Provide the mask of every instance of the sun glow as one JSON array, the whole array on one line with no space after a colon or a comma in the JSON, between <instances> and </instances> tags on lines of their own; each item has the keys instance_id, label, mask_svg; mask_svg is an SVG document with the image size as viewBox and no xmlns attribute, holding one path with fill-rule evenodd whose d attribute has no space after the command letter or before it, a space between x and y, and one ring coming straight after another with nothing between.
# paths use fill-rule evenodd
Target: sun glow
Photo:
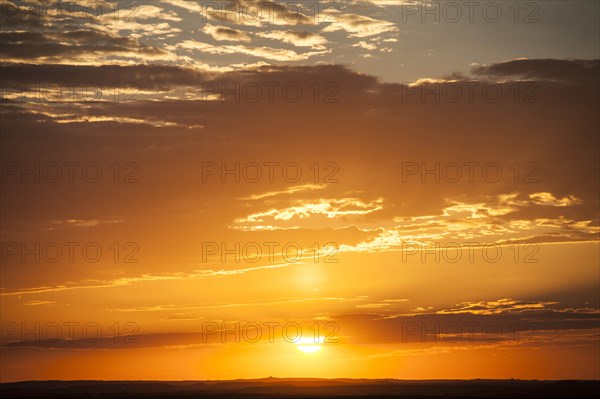
<instances>
[{"instance_id":1,"label":"sun glow","mask_svg":"<svg viewBox=\"0 0 600 399\"><path fill-rule=\"evenodd\" d=\"M317 338L300 338L296 343L297 349L305 353L314 353L319 351L323 348L321 344L324 342L324 337L319 337Z\"/></svg>"}]
</instances>

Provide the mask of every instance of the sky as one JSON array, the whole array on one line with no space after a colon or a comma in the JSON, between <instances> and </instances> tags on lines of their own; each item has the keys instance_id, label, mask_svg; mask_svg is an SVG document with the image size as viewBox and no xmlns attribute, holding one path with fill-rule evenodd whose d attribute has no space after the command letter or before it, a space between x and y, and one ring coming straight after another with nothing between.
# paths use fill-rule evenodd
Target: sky
<instances>
[{"instance_id":1,"label":"sky","mask_svg":"<svg viewBox=\"0 0 600 399\"><path fill-rule=\"evenodd\" d=\"M599 3L594 1L452 2L385 0L323 1L81 1L77 2L0 0L0 129L1 182L0 381L97 379L102 380L186 380L279 377L440 379L506 378L535 379L600 379L599 124Z\"/></svg>"}]
</instances>

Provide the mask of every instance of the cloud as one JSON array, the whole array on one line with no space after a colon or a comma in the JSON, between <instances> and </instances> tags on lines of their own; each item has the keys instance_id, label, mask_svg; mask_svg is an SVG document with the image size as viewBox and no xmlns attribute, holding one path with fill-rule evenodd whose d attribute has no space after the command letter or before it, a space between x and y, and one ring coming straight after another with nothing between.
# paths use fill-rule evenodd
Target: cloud
<instances>
[{"instance_id":1,"label":"cloud","mask_svg":"<svg viewBox=\"0 0 600 399\"><path fill-rule=\"evenodd\" d=\"M340 341L346 344L403 344L419 343L421 349L433 350L440 345L450 350L457 346L463 349L476 350L482 346L515 345L530 347L545 347L549 344L569 343L588 344L597 342L598 326L597 328L598 309L584 309L574 312L555 301L517 300L509 298L459 303L448 310L431 308L429 312L394 314L394 306L406 307L408 301L404 299L370 302L368 297L309 296L301 298L279 297L268 300L253 300L236 303L167 304L121 308L109 308L104 311L120 313L137 313L139 318L143 313L157 313L168 319L187 320L203 320L212 326L216 326L218 330L205 335L207 330L198 331L197 327L192 331L160 333L145 332L133 335L134 340L114 340L113 336L91 340L75 336L71 339L44 340L16 339L11 335L3 336L2 345L14 347L93 349L123 349L129 347L143 348L170 345L209 345L218 342L234 342L236 334L224 334L222 338L218 331L231 331L236 328L233 322L224 323L219 320L211 321L197 315L195 311L224 310L231 308L241 308L247 311L251 308L271 308L276 305L290 306L314 303L323 306L328 303L353 305L351 309L362 309L360 314L355 312L334 314L325 317L307 318L295 318L294 322L304 326L314 325L316 320L326 321L338 328ZM245 328L252 328L257 324L262 325L263 320L254 318L246 326L246 317L235 319ZM287 319L268 320L285 326ZM395 356L392 351L388 356Z\"/></svg>"},{"instance_id":2,"label":"cloud","mask_svg":"<svg viewBox=\"0 0 600 399\"><path fill-rule=\"evenodd\" d=\"M251 195L246 197L240 198L242 200L256 200L287 194L292 194L308 190L319 190L324 188L327 186L324 184L307 184L305 185L293 186L287 189L279 191L274 191Z\"/></svg>"},{"instance_id":3,"label":"cloud","mask_svg":"<svg viewBox=\"0 0 600 399\"><path fill-rule=\"evenodd\" d=\"M472 68L472 74L498 79L499 78L512 79L553 81L558 82L573 82L587 84L596 84L600 81L597 73L600 65L598 60L569 60L547 59L517 59L510 61L486 65L475 64Z\"/></svg>"},{"instance_id":4,"label":"cloud","mask_svg":"<svg viewBox=\"0 0 600 399\"><path fill-rule=\"evenodd\" d=\"M360 47L367 50L374 50L378 47L376 45L368 43L365 41L359 41L359 42L351 46L356 47Z\"/></svg>"},{"instance_id":5,"label":"cloud","mask_svg":"<svg viewBox=\"0 0 600 399\"><path fill-rule=\"evenodd\" d=\"M157 275L148 274L126 277L110 280L98 280L91 282L88 280L83 284L78 284L71 281L69 284L62 284L54 286L45 286L24 288L13 291L3 290L0 294L0 296L10 296L33 295L66 291L92 289L111 288L127 286L142 283L162 281L182 281L194 279L200 280L215 277L233 276L244 274L251 272L284 268L300 264L302 263L299 261L291 263L274 263L258 266L234 269L222 269L218 270L208 269L195 270L191 272L178 272L164 273Z\"/></svg>"},{"instance_id":6,"label":"cloud","mask_svg":"<svg viewBox=\"0 0 600 399\"><path fill-rule=\"evenodd\" d=\"M134 39L92 29L80 29L68 30L61 31L29 32L22 31L4 32L0 33L0 44L2 48L3 62L64 63L76 61L87 64L98 63L110 54L128 58L141 59L164 57L168 54L163 50L153 47L143 45Z\"/></svg>"},{"instance_id":7,"label":"cloud","mask_svg":"<svg viewBox=\"0 0 600 399\"><path fill-rule=\"evenodd\" d=\"M357 37L361 38L373 36L388 32L395 32L399 29L392 23L387 21L379 20L357 14L348 13L335 16L337 20L323 29L323 32L334 32L339 30L343 30L350 33L350 37Z\"/></svg>"},{"instance_id":8,"label":"cloud","mask_svg":"<svg viewBox=\"0 0 600 399\"><path fill-rule=\"evenodd\" d=\"M508 313L517 313L537 311L549 311L548 305L556 305L557 302L518 301L510 298L504 298L494 301L465 302L460 303L449 309L439 310L435 313L440 314L461 314L465 313L472 314L479 314L488 315Z\"/></svg>"},{"instance_id":9,"label":"cloud","mask_svg":"<svg viewBox=\"0 0 600 399\"><path fill-rule=\"evenodd\" d=\"M285 62L298 61L305 60L312 57L325 54L329 52L324 50L320 51L315 51L303 53L298 53L292 50L267 47L253 47L238 45L225 45L215 46L210 44L189 40L187 40L177 45L178 47L192 50L196 50L211 54L242 54L276 61Z\"/></svg>"},{"instance_id":10,"label":"cloud","mask_svg":"<svg viewBox=\"0 0 600 399\"><path fill-rule=\"evenodd\" d=\"M29 300L31 301L27 301L23 302L23 305L28 306L43 306L52 305L56 303L55 301L51 301L35 300Z\"/></svg>"},{"instance_id":11,"label":"cloud","mask_svg":"<svg viewBox=\"0 0 600 399\"><path fill-rule=\"evenodd\" d=\"M196 2L192 2L188 0L164 0L160 3L167 4L193 12L198 12L198 14L201 10L201 6L200 4Z\"/></svg>"},{"instance_id":12,"label":"cloud","mask_svg":"<svg viewBox=\"0 0 600 399\"><path fill-rule=\"evenodd\" d=\"M503 102L490 103L465 99L452 103L423 102L421 96L402 98L409 86L382 82L374 77L336 65L301 66L265 65L224 73L205 74L193 69L151 65L119 66L12 65L1 78L25 82L29 79L97 80L108 85L119 73L149 87L174 88L183 85L193 91L205 77L229 85L248 82L295 82L307 92L300 102L291 105L282 101L257 103L200 101L183 97L169 98L163 93L148 100L129 102L93 102L84 104L24 103L3 99L2 108L3 161L52 159L103 160L127 159L134 148L142 170L154 177L151 184L139 184L128 199L106 207L98 191L76 192L72 202L64 202L64 193L59 185L38 185L39 194L55 205L53 211L33 205L35 196L24 189L12 189L3 195L12 213L3 219L3 230L22 231L19 220L126 220L120 225L103 225L89 230L122 230L135 223L165 223L185 229L211 221L228 233L211 232L210 241L223 234L261 236L260 228L285 229L290 238L321 235L340 244L340 255L347 251L398 251L404 239L422 243L477 240L507 245L512 242L568 242L597 241L598 225L597 173L598 147L596 112L597 87L540 82L540 102L526 106L514 103L511 83L497 84L504 92ZM200 160L260 161L275 160L296 160L306 165L333 160L340 165L340 183L321 189L294 191L307 184L314 184L312 171L305 173L305 180L292 184L264 182L255 184L199 184ZM492 183L481 180L481 169L477 169L476 184L470 182L465 168L462 182L422 182L419 175L404 183L402 179L403 162L480 162L480 166L496 160L504 172L500 181ZM316 83L336 82L336 96L344 107L315 101L310 87ZM529 172L522 167L529 161L538 166L537 183L523 183ZM50 283L37 279L5 287L16 292L21 287L44 287ZM173 264L188 265L194 251L183 250L174 255ZM148 239L151 248L170 237L166 231ZM189 248L197 248L197 234L179 239ZM263 144L270 142L282 143L275 154ZM164 164L173 165L177 173L154 169ZM188 126L204 125L201 133L189 134ZM508 112L519 116L519 124L502 116ZM10 233L5 240L20 241L27 238ZM169 122L159 125L142 124L149 120ZM109 185L105 192L117 194L116 187ZM230 204L222 199L248 198ZM515 183L515 161L521 173ZM168 188L173 196L159 195ZM353 225L352 232L338 230ZM249 198L270 194L256 201ZM148 199L147 208L138 204ZM321 126L330 132L323 136Z\"/></svg>"},{"instance_id":13,"label":"cloud","mask_svg":"<svg viewBox=\"0 0 600 399\"><path fill-rule=\"evenodd\" d=\"M599 229L589 221L568 219L563 216L548 218L534 216L536 211L545 212L545 207L565 207L580 204L580 200L572 196L558 200L549 193L538 193L530 194L527 199L519 199L519 194L513 193L500 195L495 198L487 198L485 202L472 203L450 200L440 214L414 217L400 217L394 218L396 225L375 230L377 234L366 241L351 245L340 245L340 251L372 252L377 251L410 250L432 248L436 245L477 245L494 243L504 245L520 242L533 243L587 241L594 241ZM529 213L529 218L522 215L525 210Z\"/></svg>"},{"instance_id":14,"label":"cloud","mask_svg":"<svg viewBox=\"0 0 600 399\"><path fill-rule=\"evenodd\" d=\"M7 93L11 82L20 83L24 85L41 84L53 84L66 89L67 85L75 85L88 86L91 91L94 87L105 88L125 87L131 85L132 90L168 91L178 86L195 86L210 78L211 74L206 71L191 68L161 65L79 65L9 63L2 66L2 80Z\"/></svg>"},{"instance_id":15,"label":"cloud","mask_svg":"<svg viewBox=\"0 0 600 399\"><path fill-rule=\"evenodd\" d=\"M551 193L543 192L535 193L529 194L530 200L532 201L528 203L533 203L541 205L562 207L571 206L581 203L581 200L573 196L567 196L560 199L554 197Z\"/></svg>"},{"instance_id":16,"label":"cloud","mask_svg":"<svg viewBox=\"0 0 600 399\"><path fill-rule=\"evenodd\" d=\"M203 5L199 11L203 17L209 20L213 20L238 25L244 25L260 27L271 24L283 26L314 25L314 19L302 12L302 8L294 4L290 5L284 4L269 0L260 0L256 1L244 0L233 0L228 3L208 3ZM182 6L180 2L172 2L173 5Z\"/></svg>"},{"instance_id":17,"label":"cloud","mask_svg":"<svg viewBox=\"0 0 600 399\"><path fill-rule=\"evenodd\" d=\"M243 32L239 30L234 29L220 26L215 26L210 24L206 24L201 31L211 36L216 40L223 41L231 41L250 42L251 40L249 36Z\"/></svg>"},{"instance_id":18,"label":"cloud","mask_svg":"<svg viewBox=\"0 0 600 399\"><path fill-rule=\"evenodd\" d=\"M356 198L343 198L339 199L320 199L317 201L296 201L296 205L281 209L271 209L267 211L255 213L235 220L235 226L250 229L261 229L268 226L292 227L285 224L287 223L298 223L302 220L317 216L322 216L328 219L332 219L361 216L364 216L382 209L383 200L379 199L368 202L364 202Z\"/></svg>"},{"instance_id":19,"label":"cloud","mask_svg":"<svg viewBox=\"0 0 600 399\"><path fill-rule=\"evenodd\" d=\"M318 34L306 31L296 31L289 30L285 31L274 31L260 32L256 34L257 36L281 41L291 44L298 47L310 47L316 50L323 50L327 40L322 36Z\"/></svg>"},{"instance_id":20,"label":"cloud","mask_svg":"<svg viewBox=\"0 0 600 399\"><path fill-rule=\"evenodd\" d=\"M400 6L406 4L426 4L426 0L354 0L355 2L362 3L367 3L381 7Z\"/></svg>"},{"instance_id":21,"label":"cloud","mask_svg":"<svg viewBox=\"0 0 600 399\"><path fill-rule=\"evenodd\" d=\"M285 304L311 302L336 302L357 301L361 298L327 297L305 297L303 298L279 298L272 300L264 301L258 300L239 303L204 304L178 305L167 305L147 306L131 308L115 308L106 309L107 311L118 312L153 312L179 310L202 309L218 309L227 308L271 306L281 304Z\"/></svg>"},{"instance_id":22,"label":"cloud","mask_svg":"<svg viewBox=\"0 0 600 399\"><path fill-rule=\"evenodd\" d=\"M135 13L134 17L141 20L152 19L166 20L173 21L177 22L182 20L175 11L170 11L166 12L162 9L153 5L141 5L133 9L134 14Z\"/></svg>"}]
</instances>

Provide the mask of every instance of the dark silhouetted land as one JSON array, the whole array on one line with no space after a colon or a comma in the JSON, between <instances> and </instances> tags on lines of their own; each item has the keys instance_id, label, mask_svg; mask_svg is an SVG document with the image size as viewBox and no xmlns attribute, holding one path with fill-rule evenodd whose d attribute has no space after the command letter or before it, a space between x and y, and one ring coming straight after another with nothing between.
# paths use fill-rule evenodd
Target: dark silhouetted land
<instances>
[{"instance_id":1,"label":"dark silhouetted land","mask_svg":"<svg viewBox=\"0 0 600 399\"><path fill-rule=\"evenodd\" d=\"M209 381L33 381L0 384L0 395L4 398L196 398L237 398L241 399L260 398L400 398L442 398L446 399L461 398L574 398L583 399L600 397L600 381L543 381L501 380L428 380L412 381L404 380L330 379L307 379L267 378L252 380Z\"/></svg>"}]
</instances>

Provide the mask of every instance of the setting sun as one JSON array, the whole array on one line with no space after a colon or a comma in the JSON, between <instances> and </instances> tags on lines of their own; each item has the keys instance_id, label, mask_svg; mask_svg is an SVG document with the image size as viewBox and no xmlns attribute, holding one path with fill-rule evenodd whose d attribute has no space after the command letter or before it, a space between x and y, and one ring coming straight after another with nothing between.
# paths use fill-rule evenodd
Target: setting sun
<instances>
[{"instance_id":1,"label":"setting sun","mask_svg":"<svg viewBox=\"0 0 600 399\"><path fill-rule=\"evenodd\" d=\"M296 344L297 349L305 353L314 353L319 351L323 348L321 344L325 341L325 337L318 337L318 339L312 338L300 338Z\"/></svg>"}]
</instances>

